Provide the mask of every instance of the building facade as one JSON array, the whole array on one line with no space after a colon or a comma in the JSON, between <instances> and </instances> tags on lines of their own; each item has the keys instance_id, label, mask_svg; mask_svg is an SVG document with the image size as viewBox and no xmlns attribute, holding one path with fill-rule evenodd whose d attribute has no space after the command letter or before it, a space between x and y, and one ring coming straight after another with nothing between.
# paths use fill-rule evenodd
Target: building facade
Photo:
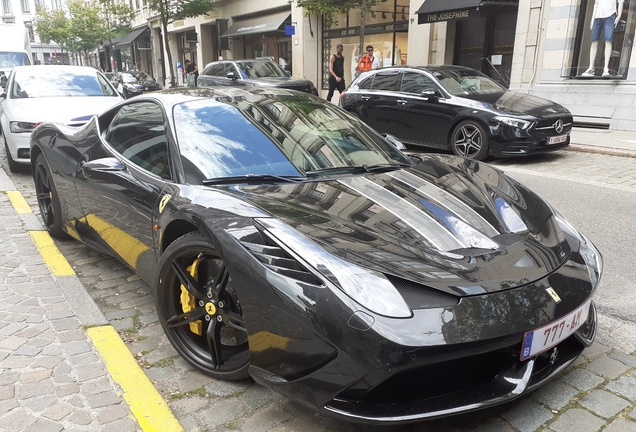
<instances>
[{"instance_id":1,"label":"building facade","mask_svg":"<svg viewBox=\"0 0 636 432\"><path fill-rule=\"evenodd\" d=\"M57 44L42 44L40 40L33 30L33 23L36 11L38 5L46 7L50 9L57 9L63 7L61 0L0 0L1 4L0 14L1 22L27 28L29 34L33 56L32 62L35 64L60 64L64 63L69 64L69 53L62 52Z\"/></svg>"}]
</instances>

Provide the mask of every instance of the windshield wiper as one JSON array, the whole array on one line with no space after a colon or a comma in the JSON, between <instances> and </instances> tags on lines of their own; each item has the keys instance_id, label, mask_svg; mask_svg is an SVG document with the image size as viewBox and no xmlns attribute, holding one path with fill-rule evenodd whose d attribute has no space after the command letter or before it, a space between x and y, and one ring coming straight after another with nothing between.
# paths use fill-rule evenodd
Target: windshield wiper
<instances>
[{"instance_id":1,"label":"windshield wiper","mask_svg":"<svg viewBox=\"0 0 636 432\"><path fill-rule=\"evenodd\" d=\"M202 184L207 185L239 184L245 183L254 184L261 184L277 182L300 183L307 180L303 177L291 176L283 176L268 174L246 174L244 175L228 176L224 177L212 178L203 180Z\"/></svg>"},{"instance_id":2,"label":"windshield wiper","mask_svg":"<svg viewBox=\"0 0 636 432\"><path fill-rule=\"evenodd\" d=\"M308 171L304 174L308 177L314 177L322 175L353 174L372 173L385 172L413 166L405 163L394 163L392 164L360 165L333 167L324 168Z\"/></svg>"}]
</instances>

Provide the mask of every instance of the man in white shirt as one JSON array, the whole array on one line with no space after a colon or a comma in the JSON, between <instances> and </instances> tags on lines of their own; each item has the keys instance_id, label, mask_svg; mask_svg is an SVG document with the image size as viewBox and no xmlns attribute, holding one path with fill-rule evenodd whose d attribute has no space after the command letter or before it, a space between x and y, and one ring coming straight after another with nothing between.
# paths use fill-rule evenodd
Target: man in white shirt
<instances>
[{"instance_id":1,"label":"man in white shirt","mask_svg":"<svg viewBox=\"0 0 636 432\"><path fill-rule=\"evenodd\" d=\"M601 30L604 33L605 45L604 67L602 77L610 77L608 66L612 49L612 41L614 29L618 23L622 14L624 0L595 0L593 13L590 28L592 31L590 53L590 67L580 76L589 77L594 76L594 67ZM617 2L618 4L618 13L617 10Z\"/></svg>"}]
</instances>

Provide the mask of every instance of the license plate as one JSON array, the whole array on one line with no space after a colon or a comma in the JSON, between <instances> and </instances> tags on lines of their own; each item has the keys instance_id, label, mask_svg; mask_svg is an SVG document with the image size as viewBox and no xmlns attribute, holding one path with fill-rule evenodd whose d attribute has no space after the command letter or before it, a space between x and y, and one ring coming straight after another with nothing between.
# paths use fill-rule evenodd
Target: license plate
<instances>
[{"instance_id":1,"label":"license plate","mask_svg":"<svg viewBox=\"0 0 636 432\"><path fill-rule=\"evenodd\" d=\"M562 136L557 136L549 137L547 141L547 145L562 143L566 141L568 136L569 135L560 135Z\"/></svg>"},{"instance_id":2,"label":"license plate","mask_svg":"<svg viewBox=\"0 0 636 432\"><path fill-rule=\"evenodd\" d=\"M525 360L550 349L569 337L578 330L587 319L590 308L591 299L588 299L585 303L574 311L562 318L556 321L524 334L520 359Z\"/></svg>"}]
</instances>

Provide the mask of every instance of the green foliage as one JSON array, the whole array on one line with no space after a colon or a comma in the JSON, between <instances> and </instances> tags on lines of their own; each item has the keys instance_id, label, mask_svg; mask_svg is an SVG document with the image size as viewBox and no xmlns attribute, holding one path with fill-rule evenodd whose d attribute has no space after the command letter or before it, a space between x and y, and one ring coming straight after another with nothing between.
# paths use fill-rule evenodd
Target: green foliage
<instances>
[{"instance_id":1,"label":"green foliage","mask_svg":"<svg viewBox=\"0 0 636 432\"><path fill-rule=\"evenodd\" d=\"M99 8L91 6L80 0L76 0L67 3L70 15L69 25L71 40L69 46L69 50L75 52L85 52L97 46L103 38L104 30L103 22L99 14Z\"/></svg>"},{"instance_id":2,"label":"green foliage","mask_svg":"<svg viewBox=\"0 0 636 432\"><path fill-rule=\"evenodd\" d=\"M100 17L102 18L104 30L103 40L108 40L112 45L112 39L130 32L130 26L136 15L134 9L127 4L121 3L117 3L113 0L97 0L100 10Z\"/></svg>"},{"instance_id":3,"label":"green foliage","mask_svg":"<svg viewBox=\"0 0 636 432\"><path fill-rule=\"evenodd\" d=\"M342 13L346 13L351 9L361 9L365 5L367 10L372 11L374 6L387 0L289 0L295 2L298 6L304 8L304 15L321 15L327 17L331 17L336 14Z\"/></svg>"},{"instance_id":4,"label":"green foliage","mask_svg":"<svg viewBox=\"0 0 636 432\"><path fill-rule=\"evenodd\" d=\"M71 39L70 32L70 21L62 9L51 11L41 6L37 6L33 24L34 30L38 35L41 41L46 44L54 42L64 48L68 48Z\"/></svg>"}]
</instances>

